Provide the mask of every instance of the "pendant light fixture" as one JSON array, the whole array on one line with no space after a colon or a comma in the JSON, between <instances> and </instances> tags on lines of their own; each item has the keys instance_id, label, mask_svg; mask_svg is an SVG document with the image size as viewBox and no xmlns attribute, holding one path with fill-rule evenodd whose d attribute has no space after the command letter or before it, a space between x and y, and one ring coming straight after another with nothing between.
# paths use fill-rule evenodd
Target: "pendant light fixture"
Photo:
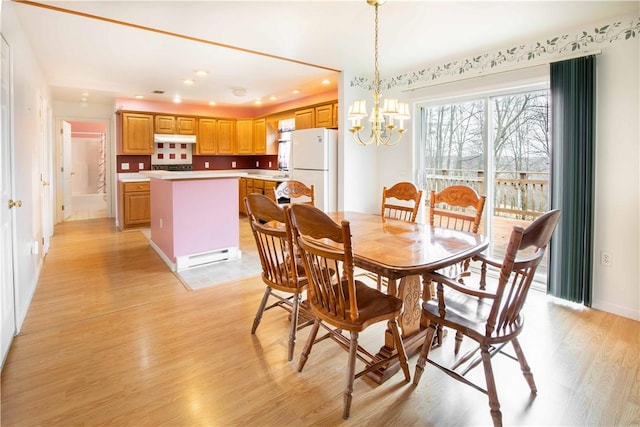
<instances>
[{"instance_id":1,"label":"pendant light fixture","mask_svg":"<svg viewBox=\"0 0 640 427\"><path fill-rule=\"evenodd\" d=\"M404 122L410 119L409 108L408 104L399 102L395 99L384 99L381 106L380 102L382 97L380 93L380 79L378 65L378 8L386 0L367 0L368 4L375 7L375 39L374 62L374 80L373 107L371 114L367 114L366 100L357 100L349 107L348 116L352 126L349 130L353 135L356 142L363 146L372 144L390 146L397 144L405 131ZM367 116L370 124L370 135L363 137L360 132L364 130L363 121Z\"/></svg>"}]
</instances>

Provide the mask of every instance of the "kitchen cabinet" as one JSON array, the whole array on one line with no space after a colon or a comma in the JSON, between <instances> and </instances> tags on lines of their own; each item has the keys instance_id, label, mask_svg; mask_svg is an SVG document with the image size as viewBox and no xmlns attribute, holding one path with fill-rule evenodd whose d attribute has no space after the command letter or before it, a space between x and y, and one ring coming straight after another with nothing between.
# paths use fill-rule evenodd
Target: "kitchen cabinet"
<instances>
[{"instance_id":1,"label":"kitchen cabinet","mask_svg":"<svg viewBox=\"0 0 640 427\"><path fill-rule=\"evenodd\" d=\"M315 123L314 127L321 127L330 128L334 127L333 104L326 104L314 108L315 116Z\"/></svg>"},{"instance_id":2,"label":"kitchen cabinet","mask_svg":"<svg viewBox=\"0 0 640 427\"><path fill-rule=\"evenodd\" d=\"M264 195L275 201L274 190L279 182L272 180L265 180L257 178L240 178L245 181L245 188L243 194L242 183L241 181L240 197L243 198L249 194L256 193ZM244 212L246 210L240 209Z\"/></svg>"},{"instance_id":3,"label":"kitchen cabinet","mask_svg":"<svg viewBox=\"0 0 640 427\"><path fill-rule=\"evenodd\" d=\"M267 154L267 138L266 121L265 117L260 119L253 119L253 154Z\"/></svg>"},{"instance_id":4,"label":"kitchen cabinet","mask_svg":"<svg viewBox=\"0 0 640 427\"><path fill-rule=\"evenodd\" d=\"M150 226L150 183L147 181L139 182L121 182L122 206L122 214L120 220L120 225L121 229L132 227Z\"/></svg>"},{"instance_id":5,"label":"kitchen cabinet","mask_svg":"<svg viewBox=\"0 0 640 427\"><path fill-rule=\"evenodd\" d=\"M236 138L236 120L230 119L217 119L217 154L226 155L230 155L235 154Z\"/></svg>"},{"instance_id":6,"label":"kitchen cabinet","mask_svg":"<svg viewBox=\"0 0 640 427\"><path fill-rule=\"evenodd\" d=\"M247 178L243 177L239 179L239 212L244 215L247 215L246 208L244 203L244 199L248 193L247 192Z\"/></svg>"},{"instance_id":7,"label":"kitchen cabinet","mask_svg":"<svg viewBox=\"0 0 640 427\"><path fill-rule=\"evenodd\" d=\"M166 134L192 135L196 134L196 117L183 117L167 115L155 115L155 133Z\"/></svg>"},{"instance_id":8,"label":"kitchen cabinet","mask_svg":"<svg viewBox=\"0 0 640 427\"><path fill-rule=\"evenodd\" d=\"M217 154L218 149L217 146L217 122L215 119L205 118L200 118L198 121L198 129L196 146L196 150L195 154L202 155L210 155Z\"/></svg>"},{"instance_id":9,"label":"kitchen cabinet","mask_svg":"<svg viewBox=\"0 0 640 427\"><path fill-rule=\"evenodd\" d=\"M333 104L333 128L339 128L339 105L337 102Z\"/></svg>"},{"instance_id":10,"label":"kitchen cabinet","mask_svg":"<svg viewBox=\"0 0 640 427\"><path fill-rule=\"evenodd\" d=\"M236 126L237 150L237 154L253 154L254 150L253 149L254 140L253 139L253 119L238 119L236 122Z\"/></svg>"},{"instance_id":11,"label":"kitchen cabinet","mask_svg":"<svg viewBox=\"0 0 640 427\"><path fill-rule=\"evenodd\" d=\"M120 154L143 155L153 154L154 150L154 144L153 115L140 113L126 112L121 112L118 120L121 130L118 134L120 141L119 145L120 149Z\"/></svg>"},{"instance_id":12,"label":"kitchen cabinet","mask_svg":"<svg viewBox=\"0 0 640 427\"><path fill-rule=\"evenodd\" d=\"M315 124L315 108L308 108L304 109L295 111L295 128L296 130L312 128L316 127Z\"/></svg>"}]
</instances>

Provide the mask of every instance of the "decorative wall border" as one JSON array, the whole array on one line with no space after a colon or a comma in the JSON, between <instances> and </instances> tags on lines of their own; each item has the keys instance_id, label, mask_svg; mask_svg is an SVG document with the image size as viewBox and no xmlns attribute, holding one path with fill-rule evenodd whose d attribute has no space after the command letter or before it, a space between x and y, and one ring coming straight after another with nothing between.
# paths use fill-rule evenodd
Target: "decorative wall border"
<instances>
[{"instance_id":1,"label":"decorative wall border","mask_svg":"<svg viewBox=\"0 0 640 427\"><path fill-rule=\"evenodd\" d=\"M582 31L572 35L567 34L527 45L522 45L494 52L454 61L441 65L429 67L414 72L402 74L388 79L381 80L380 87L384 89L399 88L407 88L418 83L433 82L446 78L450 79L454 77L470 74L486 72L488 70L499 69L508 64L525 63L539 58L574 52L608 42L627 40L634 38L640 34L640 17L623 25L623 21L618 21L595 28L591 31ZM367 90L373 90L373 82L366 78L360 77L354 77L350 83L351 87L360 87Z\"/></svg>"}]
</instances>

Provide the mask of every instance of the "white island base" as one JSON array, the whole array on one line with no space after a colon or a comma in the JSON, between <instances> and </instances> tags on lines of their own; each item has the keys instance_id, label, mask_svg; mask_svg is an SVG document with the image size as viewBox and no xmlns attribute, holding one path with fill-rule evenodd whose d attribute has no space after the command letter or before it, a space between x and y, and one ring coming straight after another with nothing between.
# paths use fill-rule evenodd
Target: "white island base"
<instances>
[{"instance_id":1,"label":"white island base","mask_svg":"<svg viewBox=\"0 0 640 427\"><path fill-rule=\"evenodd\" d=\"M150 177L151 197L151 246L165 262L172 271L178 271L210 263L236 259L241 256L239 245L238 194L238 179L244 173L186 172L148 171L143 174Z\"/></svg>"}]
</instances>

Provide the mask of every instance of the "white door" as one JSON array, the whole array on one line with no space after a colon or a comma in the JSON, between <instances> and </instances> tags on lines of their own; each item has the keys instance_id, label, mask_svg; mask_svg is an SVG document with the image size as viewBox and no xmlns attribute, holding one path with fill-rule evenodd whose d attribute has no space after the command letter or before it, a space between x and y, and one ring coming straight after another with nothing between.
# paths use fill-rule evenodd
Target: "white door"
<instances>
[{"instance_id":1,"label":"white door","mask_svg":"<svg viewBox=\"0 0 640 427\"><path fill-rule=\"evenodd\" d=\"M18 207L12 207L13 176L12 167L12 147L10 126L11 122L10 99L10 62L9 47L4 38L2 38L0 79L1 83L0 102L0 232L0 284L1 356L0 362L3 364L16 331L13 263L14 259L14 212Z\"/></svg>"},{"instance_id":2,"label":"white door","mask_svg":"<svg viewBox=\"0 0 640 427\"><path fill-rule=\"evenodd\" d=\"M70 122L62 121L62 148L61 146L62 155L61 179L62 185L62 216L63 220L67 219L71 216L73 211L72 202L72 178L73 174L72 167L71 126Z\"/></svg>"},{"instance_id":3,"label":"white door","mask_svg":"<svg viewBox=\"0 0 640 427\"><path fill-rule=\"evenodd\" d=\"M46 98L40 95L39 100L38 134L39 148L41 154L40 161L41 201L41 205L42 211L41 215L42 225L42 254L47 253L49 246L50 238L53 234L53 217L52 192L50 184L51 180L51 146L50 142L51 116L49 106Z\"/></svg>"}]
</instances>

